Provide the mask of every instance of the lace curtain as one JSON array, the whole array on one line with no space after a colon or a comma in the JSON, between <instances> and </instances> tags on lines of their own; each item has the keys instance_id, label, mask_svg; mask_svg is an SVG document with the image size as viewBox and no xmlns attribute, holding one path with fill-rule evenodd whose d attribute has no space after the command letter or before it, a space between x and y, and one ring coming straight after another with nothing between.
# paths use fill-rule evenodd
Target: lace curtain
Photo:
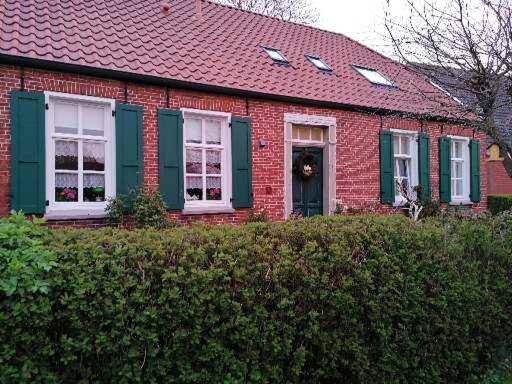
<instances>
[{"instance_id":1,"label":"lace curtain","mask_svg":"<svg viewBox=\"0 0 512 384\"><path fill-rule=\"evenodd\" d=\"M65 156L78 157L78 143L74 141L60 141L60 140L55 142L55 155L58 156Z\"/></svg>"},{"instance_id":2,"label":"lace curtain","mask_svg":"<svg viewBox=\"0 0 512 384\"><path fill-rule=\"evenodd\" d=\"M186 188L189 189L201 189L203 188L203 184L202 177L187 177L186 184L187 182ZM220 177L207 177L206 180L206 189L219 188L219 190L222 186L222 181Z\"/></svg>"},{"instance_id":3,"label":"lace curtain","mask_svg":"<svg viewBox=\"0 0 512 384\"><path fill-rule=\"evenodd\" d=\"M78 188L78 174L71 174L57 173L55 179L55 188ZM90 174L84 175L84 180L83 184L84 188L99 188L97 187L105 188L105 179L104 175Z\"/></svg>"}]
</instances>

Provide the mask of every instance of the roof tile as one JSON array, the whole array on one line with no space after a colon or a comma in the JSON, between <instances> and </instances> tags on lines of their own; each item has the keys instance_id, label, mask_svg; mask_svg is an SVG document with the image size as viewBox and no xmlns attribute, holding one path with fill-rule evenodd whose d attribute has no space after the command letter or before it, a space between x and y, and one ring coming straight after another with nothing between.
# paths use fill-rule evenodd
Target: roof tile
<instances>
[{"instance_id":1,"label":"roof tile","mask_svg":"<svg viewBox=\"0 0 512 384\"><path fill-rule=\"evenodd\" d=\"M438 104L422 96L422 92L439 92L421 77L407 70L401 65L342 35L275 19L201 0L202 10L201 17L197 14L195 0L172 0L170 13L163 13L161 0L4 0L4 6L0 11L0 54L48 60L98 68L107 68L134 74L156 76L174 80L232 88L237 90L316 101L393 110L410 113L435 113L439 108ZM352 68L352 64L374 68L392 80L399 88L378 87L368 82ZM263 50L262 44L281 50L290 62L288 67L273 62ZM323 73L305 58L307 54L319 56L334 70L331 74ZM445 102L454 103L451 99L445 97Z\"/></svg>"}]
</instances>

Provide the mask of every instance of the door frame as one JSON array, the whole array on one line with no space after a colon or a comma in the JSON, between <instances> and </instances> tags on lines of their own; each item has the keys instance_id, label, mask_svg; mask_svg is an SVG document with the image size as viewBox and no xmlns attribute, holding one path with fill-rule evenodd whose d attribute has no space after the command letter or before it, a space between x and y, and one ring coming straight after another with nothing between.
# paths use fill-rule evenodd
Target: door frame
<instances>
[{"instance_id":1,"label":"door frame","mask_svg":"<svg viewBox=\"0 0 512 384\"><path fill-rule=\"evenodd\" d=\"M336 118L332 117L289 113L285 113L284 118L285 125L284 129L285 137L285 151L284 166L285 182L284 191L285 219L289 218L293 211L292 178L292 157L293 147L318 147L323 149L323 215L332 215L336 208ZM307 125L325 128L324 139L324 143L302 141L297 142L292 139L292 128L294 124Z\"/></svg>"}]
</instances>

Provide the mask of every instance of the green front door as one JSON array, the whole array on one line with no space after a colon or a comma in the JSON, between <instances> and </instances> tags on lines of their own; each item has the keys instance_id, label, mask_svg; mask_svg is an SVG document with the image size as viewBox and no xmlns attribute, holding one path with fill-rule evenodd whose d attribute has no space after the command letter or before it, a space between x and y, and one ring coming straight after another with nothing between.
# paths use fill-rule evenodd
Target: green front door
<instances>
[{"instance_id":1,"label":"green front door","mask_svg":"<svg viewBox=\"0 0 512 384\"><path fill-rule=\"evenodd\" d=\"M323 214L323 153L321 148L293 148L293 174L292 183L293 205L293 214L305 217L309 217Z\"/></svg>"}]
</instances>

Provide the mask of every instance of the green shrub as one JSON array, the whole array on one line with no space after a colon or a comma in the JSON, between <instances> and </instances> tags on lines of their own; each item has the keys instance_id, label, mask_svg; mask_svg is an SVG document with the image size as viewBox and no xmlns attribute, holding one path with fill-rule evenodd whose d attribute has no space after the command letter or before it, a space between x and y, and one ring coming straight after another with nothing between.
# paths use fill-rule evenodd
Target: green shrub
<instances>
[{"instance_id":1,"label":"green shrub","mask_svg":"<svg viewBox=\"0 0 512 384\"><path fill-rule=\"evenodd\" d=\"M142 228L151 228L162 229L168 226L169 222L167 216L167 210L165 202L161 193L158 191L144 187L140 187L137 192L133 204L133 212L137 225Z\"/></svg>"},{"instance_id":2,"label":"green shrub","mask_svg":"<svg viewBox=\"0 0 512 384\"><path fill-rule=\"evenodd\" d=\"M22 213L14 213L11 217L0 220L0 383L7 383L41 383L50 382L55 377L47 365L51 363L55 346L51 341L52 325L52 303L56 304L57 298L49 291L55 282L51 276L57 266L55 254L48 249L49 231L41 226L42 221L35 218L33 222L26 220Z\"/></svg>"},{"instance_id":3,"label":"green shrub","mask_svg":"<svg viewBox=\"0 0 512 384\"><path fill-rule=\"evenodd\" d=\"M512 210L512 195L488 195L488 203L489 211L494 215L505 211Z\"/></svg>"},{"instance_id":4,"label":"green shrub","mask_svg":"<svg viewBox=\"0 0 512 384\"><path fill-rule=\"evenodd\" d=\"M12 302L0 302L0 382L191 383L468 383L484 374L511 343L512 271L512 214L474 220L427 219L417 224L403 217L342 217L295 220L284 223L256 223L241 227L230 226L128 231L112 228L97 230L68 230L55 232L49 246L58 257L59 267L50 270L48 295L30 296L30 305L41 309L43 321L32 313L13 311ZM35 348L19 349L8 321L16 321L17 333ZM26 370L34 373L29 378L20 379Z\"/></svg>"},{"instance_id":5,"label":"green shrub","mask_svg":"<svg viewBox=\"0 0 512 384\"><path fill-rule=\"evenodd\" d=\"M125 205L125 198L122 196L118 196L116 197L107 199L106 213L110 224L117 225L124 225Z\"/></svg>"}]
</instances>

